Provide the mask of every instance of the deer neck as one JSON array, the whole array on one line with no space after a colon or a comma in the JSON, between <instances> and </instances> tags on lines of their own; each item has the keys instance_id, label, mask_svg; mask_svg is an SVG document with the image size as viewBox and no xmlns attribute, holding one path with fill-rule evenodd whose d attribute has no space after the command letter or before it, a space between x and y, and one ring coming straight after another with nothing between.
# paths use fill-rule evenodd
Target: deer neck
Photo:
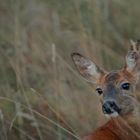
<instances>
[{"instance_id":1,"label":"deer neck","mask_svg":"<svg viewBox=\"0 0 140 140\"><path fill-rule=\"evenodd\" d=\"M140 120L139 118L140 113L138 112L136 112L132 114L124 117L111 118L105 126L105 127L107 126L110 131L112 131L115 135L116 133L116 136L120 137L120 140L131 140L135 139L136 140L140 140L140 122L139 124Z\"/></svg>"},{"instance_id":2,"label":"deer neck","mask_svg":"<svg viewBox=\"0 0 140 140\"><path fill-rule=\"evenodd\" d=\"M137 124L135 120L135 123L134 121L124 120L123 118L119 117L115 118L112 118L101 128L106 129L106 127L110 131L117 136L119 140L140 140L140 126L137 121Z\"/></svg>"}]
</instances>

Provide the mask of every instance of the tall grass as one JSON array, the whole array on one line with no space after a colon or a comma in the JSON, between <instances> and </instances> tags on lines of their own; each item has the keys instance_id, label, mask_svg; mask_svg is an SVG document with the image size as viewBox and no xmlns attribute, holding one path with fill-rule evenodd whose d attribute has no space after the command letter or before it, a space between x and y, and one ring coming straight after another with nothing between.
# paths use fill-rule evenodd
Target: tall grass
<instances>
[{"instance_id":1,"label":"tall grass","mask_svg":"<svg viewBox=\"0 0 140 140\"><path fill-rule=\"evenodd\" d=\"M44 0L0 0L0 50L0 140L6 140L10 139L15 140L51 140L75 140L86 134L101 124L106 121L101 111L100 102L94 90L94 85L91 85L82 80L76 71L70 57L72 52L77 51L89 57L108 70L117 69L124 65L124 56L128 45L127 41L130 39L139 37L139 4L139 0L134 1L108 0L105 1L101 0Z\"/></svg>"}]
</instances>

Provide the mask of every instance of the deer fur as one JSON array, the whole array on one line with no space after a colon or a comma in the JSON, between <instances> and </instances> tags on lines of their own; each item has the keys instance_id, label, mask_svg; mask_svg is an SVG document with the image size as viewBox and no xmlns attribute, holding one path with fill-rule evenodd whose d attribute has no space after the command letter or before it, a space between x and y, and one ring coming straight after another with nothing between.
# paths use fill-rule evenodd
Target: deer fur
<instances>
[{"instance_id":1,"label":"deer fur","mask_svg":"<svg viewBox=\"0 0 140 140\"><path fill-rule=\"evenodd\" d=\"M95 130L88 135L81 139L84 140L140 140L140 117L139 102L138 102L135 94L135 90L140 74L140 40L134 41L131 40L130 50L128 52L126 56L126 61L125 65L122 69L108 72L103 69L100 67L95 63L94 62L78 53L74 53L72 54L72 58L77 69L83 78L87 80L89 82L96 84L98 88L97 88L99 93L103 95L101 95L102 101L101 103L103 107L103 112L110 117L108 122Z\"/></svg>"}]
</instances>

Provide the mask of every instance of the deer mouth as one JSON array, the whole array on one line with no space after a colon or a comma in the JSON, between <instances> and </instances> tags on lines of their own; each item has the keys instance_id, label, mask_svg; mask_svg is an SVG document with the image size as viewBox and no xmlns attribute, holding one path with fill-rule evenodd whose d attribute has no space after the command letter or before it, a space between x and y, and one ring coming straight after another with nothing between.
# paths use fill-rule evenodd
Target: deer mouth
<instances>
[{"instance_id":1,"label":"deer mouth","mask_svg":"<svg viewBox=\"0 0 140 140\"><path fill-rule=\"evenodd\" d=\"M109 113L104 113L106 117L110 117L114 118L120 116L121 109L119 112L115 111L112 111L114 112L107 114Z\"/></svg>"},{"instance_id":2,"label":"deer mouth","mask_svg":"<svg viewBox=\"0 0 140 140\"><path fill-rule=\"evenodd\" d=\"M105 113L104 111L105 116L109 116L114 118L119 116L121 111L117 112L118 111L114 111L110 113Z\"/></svg>"},{"instance_id":3,"label":"deer mouth","mask_svg":"<svg viewBox=\"0 0 140 140\"><path fill-rule=\"evenodd\" d=\"M105 114L107 115L114 118L119 116L119 113L115 111L116 112L114 112L110 114Z\"/></svg>"}]
</instances>

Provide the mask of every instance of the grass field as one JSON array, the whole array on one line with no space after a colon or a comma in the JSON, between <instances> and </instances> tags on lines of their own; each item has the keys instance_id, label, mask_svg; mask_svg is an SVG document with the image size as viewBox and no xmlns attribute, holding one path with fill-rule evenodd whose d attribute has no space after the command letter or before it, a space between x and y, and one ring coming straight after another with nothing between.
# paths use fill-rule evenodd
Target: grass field
<instances>
[{"instance_id":1,"label":"grass field","mask_svg":"<svg viewBox=\"0 0 140 140\"><path fill-rule=\"evenodd\" d=\"M125 56L129 43L129 39L138 39L140 36L140 28L139 21L140 17L139 0L134 1L120 0L68 0L0 0L0 140L76 140L102 124L106 120L101 112L101 108L98 97L95 92L94 85L89 84L80 77L75 68L70 57L72 52L79 52L89 57L108 70L121 68L124 64Z\"/></svg>"}]
</instances>

